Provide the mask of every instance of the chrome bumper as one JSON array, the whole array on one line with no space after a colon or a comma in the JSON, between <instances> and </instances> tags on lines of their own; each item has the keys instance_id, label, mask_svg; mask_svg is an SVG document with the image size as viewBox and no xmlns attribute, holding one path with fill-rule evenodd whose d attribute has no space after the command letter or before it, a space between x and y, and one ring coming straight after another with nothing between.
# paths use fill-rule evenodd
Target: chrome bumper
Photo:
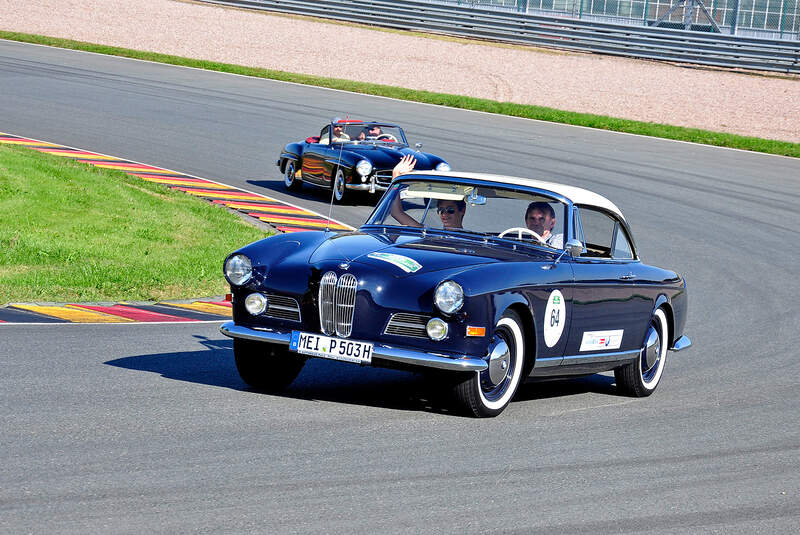
<instances>
[{"instance_id":1,"label":"chrome bumper","mask_svg":"<svg viewBox=\"0 0 800 535\"><path fill-rule=\"evenodd\" d=\"M373 350L373 357L385 360L406 364L430 368L457 371L482 371L488 368L487 360L476 357L471 357L464 355L458 355L448 356L410 349L405 349L374 343ZM254 329L236 325L232 320L221 325L220 332L228 337L244 339L276 344L290 345L291 333L272 329Z\"/></svg>"},{"instance_id":2,"label":"chrome bumper","mask_svg":"<svg viewBox=\"0 0 800 535\"><path fill-rule=\"evenodd\" d=\"M365 183L349 184L345 184L346 189L360 191L370 191L373 185L369 182ZM374 187L375 191L385 191L389 188L376 183Z\"/></svg>"},{"instance_id":3,"label":"chrome bumper","mask_svg":"<svg viewBox=\"0 0 800 535\"><path fill-rule=\"evenodd\" d=\"M692 345L691 341L687 336L683 335L676 341L671 349L673 351L680 351L688 348Z\"/></svg>"}]
</instances>

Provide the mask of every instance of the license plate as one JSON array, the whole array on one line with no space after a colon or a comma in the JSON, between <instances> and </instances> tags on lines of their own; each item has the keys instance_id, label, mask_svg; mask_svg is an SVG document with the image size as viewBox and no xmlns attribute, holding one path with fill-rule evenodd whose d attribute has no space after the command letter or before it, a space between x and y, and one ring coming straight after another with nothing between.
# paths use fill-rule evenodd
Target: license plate
<instances>
[{"instance_id":1,"label":"license plate","mask_svg":"<svg viewBox=\"0 0 800 535\"><path fill-rule=\"evenodd\" d=\"M296 331L292 331L292 335L290 343L290 350L302 354L336 360L366 364L371 363L373 344L333 337Z\"/></svg>"}]
</instances>

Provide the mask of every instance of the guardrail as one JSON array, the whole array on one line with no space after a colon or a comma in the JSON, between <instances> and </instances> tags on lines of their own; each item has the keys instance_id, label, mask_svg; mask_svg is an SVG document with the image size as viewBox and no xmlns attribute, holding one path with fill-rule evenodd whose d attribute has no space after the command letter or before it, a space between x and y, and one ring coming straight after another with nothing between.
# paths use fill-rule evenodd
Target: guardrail
<instances>
[{"instance_id":1,"label":"guardrail","mask_svg":"<svg viewBox=\"0 0 800 535\"><path fill-rule=\"evenodd\" d=\"M637 27L590 21L477 8L466 6L425 2L385 0L227 0L200 0L208 3L318 17L412 31L420 31L505 42L647 59L722 67L800 74L800 42L742 37L722 34L648 27Z\"/></svg>"}]
</instances>

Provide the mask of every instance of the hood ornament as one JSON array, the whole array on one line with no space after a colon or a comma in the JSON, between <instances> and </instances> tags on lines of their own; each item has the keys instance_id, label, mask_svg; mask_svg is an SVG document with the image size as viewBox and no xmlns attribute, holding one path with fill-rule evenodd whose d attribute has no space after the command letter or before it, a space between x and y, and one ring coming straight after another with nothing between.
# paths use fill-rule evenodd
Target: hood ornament
<instances>
[{"instance_id":1,"label":"hood ornament","mask_svg":"<svg viewBox=\"0 0 800 535\"><path fill-rule=\"evenodd\" d=\"M350 266L351 265L347 262L343 262L339 264L339 268L343 270L348 270Z\"/></svg>"}]
</instances>

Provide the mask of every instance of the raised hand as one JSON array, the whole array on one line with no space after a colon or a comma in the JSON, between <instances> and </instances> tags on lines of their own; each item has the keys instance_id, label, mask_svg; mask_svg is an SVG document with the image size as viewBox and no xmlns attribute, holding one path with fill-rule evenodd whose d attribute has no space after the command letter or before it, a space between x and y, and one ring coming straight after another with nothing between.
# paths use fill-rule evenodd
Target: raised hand
<instances>
[{"instance_id":1,"label":"raised hand","mask_svg":"<svg viewBox=\"0 0 800 535\"><path fill-rule=\"evenodd\" d=\"M397 164L393 169L392 174L393 179L400 175L405 174L413 170L416 164L416 160L413 155L408 154L403 156Z\"/></svg>"}]
</instances>

